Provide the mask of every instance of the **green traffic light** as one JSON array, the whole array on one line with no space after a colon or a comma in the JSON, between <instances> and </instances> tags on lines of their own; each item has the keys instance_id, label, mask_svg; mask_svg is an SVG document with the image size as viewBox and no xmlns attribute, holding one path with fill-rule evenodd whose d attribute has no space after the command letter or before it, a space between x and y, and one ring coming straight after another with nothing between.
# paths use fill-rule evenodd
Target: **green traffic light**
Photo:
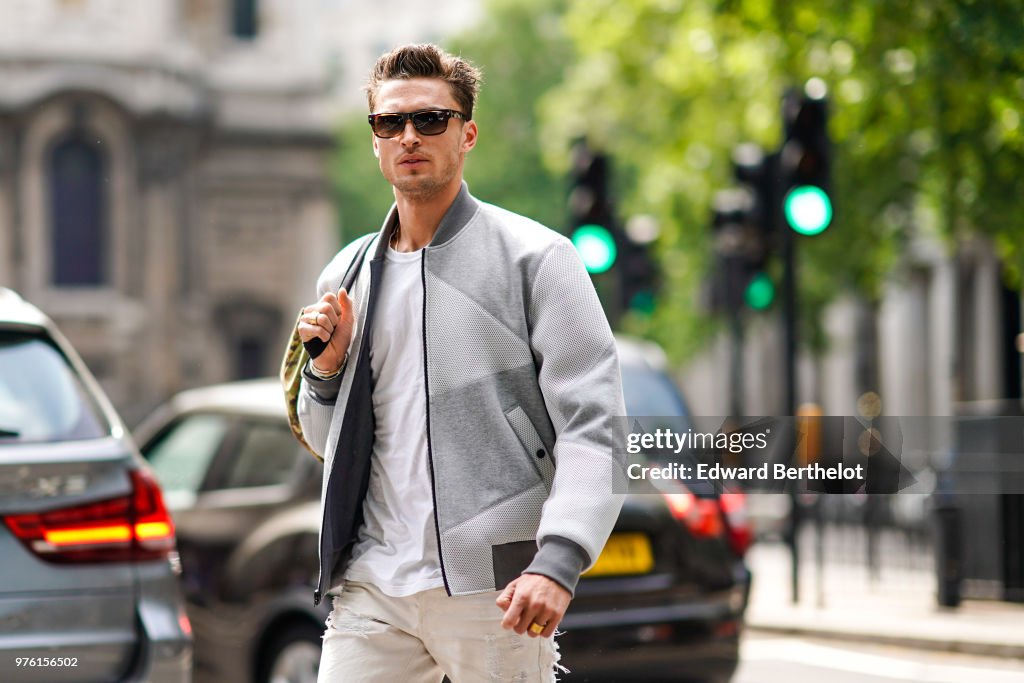
<instances>
[{"instance_id":1,"label":"green traffic light","mask_svg":"<svg viewBox=\"0 0 1024 683\"><path fill-rule=\"evenodd\" d=\"M765 310L772 304L775 294L775 288L770 278L764 272L759 272L752 279L747 286L744 294L744 298L749 307L755 310Z\"/></svg>"},{"instance_id":2,"label":"green traffic light","mask_svg":"<svg viewBox=\"0 0 1024 683\"><path fill-rule=\"evenodd\" d=\"M813 236L821 233L830 225L832 217L832 207L830 199L826 192L820 188L812 185L804 185L795 188L787 194L784 204L784 212L788 223L793 230L803 235Z\"/></svg>"},{"instance_id":3,"label":"green traffic light","mask_svg":"<svg viewBox=\"0 0 1024 683\"><path fill-rule=\"evenodd\" d=\"M613 236L606 228L598 225L590 224L581 226L575 230L572 236L572 241L582 260L588 272L595 273L602 273L611 268L617 258L617 250Z\"/></svg>"},{"instance_id":4,"label":"green traffic light","mask_svg":"<svg viewBox=\"0 0 1024 683\"><path fill-rule=\"evenodd\" d=\"M635 293L629 302L628 309L643 316L648 317L652 315L656 307L656 303L652 292L645 290Z\"/></svg>"}]
</instances>

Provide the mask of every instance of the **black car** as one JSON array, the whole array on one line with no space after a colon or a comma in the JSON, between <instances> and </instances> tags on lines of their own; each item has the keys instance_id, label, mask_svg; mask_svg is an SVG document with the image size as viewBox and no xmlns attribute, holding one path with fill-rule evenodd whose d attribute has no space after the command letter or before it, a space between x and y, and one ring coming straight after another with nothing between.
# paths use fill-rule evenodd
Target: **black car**
<instances>
[{"instance_id":1,"label":"black car","mask_svg":"<svg viewBox=\"0 0 1024 683\"><path fill-rule=\"evenodd\" d=\"M311 597L318 573L317 547L322 466L293 440L287 425L282 394L276 380L256 380L182 392L135 430L143 452L160 479L177 526L185 592L195 636L195 681L200 682L314 681L327 604L314 608ZM700 500L681 487L671 492L628 496L616 527L598 563L580 582L558 638L563 663L573 671L567 680L658 680L728 681L738 662L738 642L750 579L742 558L750 539L740 494ZM665 372L665 361L657 346L619 339L626 406L631 415L686 415L685 403Z\"/></svg>"},{"instance_id":2,"label":"black car","mask_svg":"<svg viewBox=\"0 0 1024 683\"><path fill-rule=\"evenodd\" d=\"M752 578L742 559L753 537L746 518L744 493L731 493L713 497L697 497L679 483L646 493L628 494L613 532L597 564L582 578L560 629L565 632L558 639L565 663L572 671L568 681L619 681L662 680L724 683L730 679L738 663L739 636ZM682 396L666 372L667 363L661 350L654 344L617 339L627 413L632 416L688 417L688 411Z\"/></svg>"}]
</instances>

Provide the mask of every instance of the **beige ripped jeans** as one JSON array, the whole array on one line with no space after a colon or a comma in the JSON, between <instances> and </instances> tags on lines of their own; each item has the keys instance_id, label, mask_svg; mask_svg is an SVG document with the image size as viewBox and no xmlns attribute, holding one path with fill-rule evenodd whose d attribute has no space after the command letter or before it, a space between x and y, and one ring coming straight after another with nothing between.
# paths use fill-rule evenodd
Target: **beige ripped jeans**
<instances>
[{"instance_id":1,"label":"beige ripped jeans","mask_svg":"<svg viewBox=\"0 0 1024 683\"><path fill-rule=\"evenodd\" d=\"M553 638L529 637L501 627L502 611L494 604L499 592L449 597L442 587L399 598L386 595L370 584L347 581L341 595L334 597L333 610L327 619L317 683L439 683L446 674L453 683L553 683L556 669L566 671L558 664L559 654Z\"/></svg>"}]
</instances>

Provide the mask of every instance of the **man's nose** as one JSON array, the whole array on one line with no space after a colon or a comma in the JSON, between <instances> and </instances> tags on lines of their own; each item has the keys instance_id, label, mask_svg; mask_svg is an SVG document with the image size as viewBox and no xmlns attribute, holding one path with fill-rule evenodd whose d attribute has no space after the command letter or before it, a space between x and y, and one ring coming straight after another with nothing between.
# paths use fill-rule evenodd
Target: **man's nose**
<instances>
[{"instance_id":1,"label":"man's nose","mask_svg":"<svg viewBox=\"0 0 1024 683\"><path fill-rule=\"evenodd\" d=\"M403 146L416 145L421 144L420 136L411 119L405 122L405 126L400 136L400 142Z\"/></svg>"}]
</instances>

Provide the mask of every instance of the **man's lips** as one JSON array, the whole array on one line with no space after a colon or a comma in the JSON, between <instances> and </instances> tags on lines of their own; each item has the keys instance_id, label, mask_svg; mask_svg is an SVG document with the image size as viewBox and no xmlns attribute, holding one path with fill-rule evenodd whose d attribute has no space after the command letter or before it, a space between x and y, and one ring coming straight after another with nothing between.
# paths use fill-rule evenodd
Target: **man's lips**
<instances>
[{"instance_id":1,"label":"man's lips","mask_svg":"<svg viewBox=\"0 0 1024 683\"><path fill-rule=\"evenodd\" d=\"M407 157L403 159L399 162L399 165L410 165L414 166L419 164L426 163L427 159L423 157Z\"/></svg>"}]
</instances>

